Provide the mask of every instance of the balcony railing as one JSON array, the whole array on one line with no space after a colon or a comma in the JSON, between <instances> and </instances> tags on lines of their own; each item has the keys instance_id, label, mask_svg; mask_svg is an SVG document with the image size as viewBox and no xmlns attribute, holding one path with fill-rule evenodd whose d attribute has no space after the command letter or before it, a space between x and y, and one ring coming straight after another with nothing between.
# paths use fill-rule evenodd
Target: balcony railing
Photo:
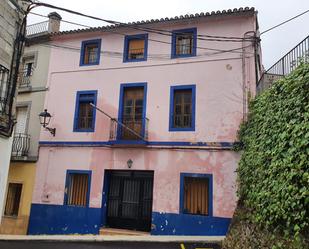
<instances>
[{"instance_id":1,"label":"balcony railing","mask_svg":"<svg viewBox=\"0 0 309 249\"><path fill-rule=\"evenodd\" d=\"M50 21L46 21L42 22L30 25L26 27L26 36L36 35L37 34L41 34L47 32L48 32L49 22Z\"/></svg>"},{"instance_id":2,"label":"balcony railing","mask_svg":"<svg viewBox=\"0 0 309 249\"><path fill-rule=\"evenodd\" d=\"M27 87L31 86L31 78L34 70L32 67L31 70L22 70L24 71L20 72L19 77L19 87Z\"/></svg>"},{"instance_id":3,"label":"balcony railing","mask_svg":"<svg viewBox=\"0 0 309 249\"><path fill-rule=\"evenodd\" d=\"M259 82L258 81L257 91L260 92L269 87L273 82L274 81L285 76L289 75L292 71L296 69L302 61L305 62L309 62L309 36L306 37L306 38L297 45L278 61L263 74Z\"/></svg>"},{"instance_id":4,"label":"balcony railing","mask_svg":"<svg viewBox=\"0 0 309 249\"><path fill-rule=\"evenodd\" d=\"M116 119L111 119L110 130L110 141L121 141L126 144L126 141L136 141L147 142L148 138L148 127L149 119L147 118L141 118L143 119L133 120L133 119L120 122Z\"/></svg>"},{"instance_id":5,"label":"balcony railing","mask_svg":"<svg viewBox=\"0 0 309 249\"><path fill-rule=\"evenodd\" d=\"M28 156L28 154L30 146L30 135L22 133L15 133L14 138L13 136L12 153L12 157L23 157Z\"/></svg>"}]
</instances>

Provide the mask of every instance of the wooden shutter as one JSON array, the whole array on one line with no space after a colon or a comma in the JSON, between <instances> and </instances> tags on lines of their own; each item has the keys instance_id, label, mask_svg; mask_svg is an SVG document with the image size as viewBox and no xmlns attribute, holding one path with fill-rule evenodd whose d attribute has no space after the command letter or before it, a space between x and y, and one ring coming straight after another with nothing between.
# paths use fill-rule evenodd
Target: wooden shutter
<instances>
[{"instance_id":1,"label":"wooden shutter","mask_svg":"<svg viewBox=\"0 0 309 249\"><path fill-rule=\"evenodd\" d=\"M18 107L17 110L16 114L17 116L17 122L15 128L15 133L20 133L25 134L26 132L26 127L28 115L28 107Z\"/></svg>"},{"instance_id":2,"label":"wooden shutter","mask_svg":"<svg viewBox=\"0 0 309 249\"><path fill-rule=\"evenodd\" d=\"M22 184L16 183L9 183L7 195L7 198L5 208L4 215L11 216L18 216L19 207L20 203L21 194L22 190Z\"/></svg>"},{"instance_id":3,"label":"wooden shutter","mask_svg":"<svg viewBox=\"0 0 309 249\"><path fill-rule=\"evenodd\" d=\"M209 201L209 181L207 178L203 178L185 177L184 182L184 209L186 213L204 215L209 215L209 209L208 211Z\"/></svg>"}]
</instances>

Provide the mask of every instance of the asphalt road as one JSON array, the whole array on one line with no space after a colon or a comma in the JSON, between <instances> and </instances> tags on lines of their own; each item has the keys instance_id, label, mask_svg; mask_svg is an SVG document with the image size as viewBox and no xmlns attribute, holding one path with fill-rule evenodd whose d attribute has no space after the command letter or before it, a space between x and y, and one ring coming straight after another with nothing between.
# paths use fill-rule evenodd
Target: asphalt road
<instances>
[{"instance_id":1,"label":"asphalt road","mask_svg":"<svg viewBox=\"0 0 309 249\"><path fill-rule=\"evenodd\" d=\"M193 243L183 243L168 242L164 243L160 242L102 242L68 242L46 241L0 241L0 249L221 249L218 245L213 244Z\"/></svg>"}]
</instances>

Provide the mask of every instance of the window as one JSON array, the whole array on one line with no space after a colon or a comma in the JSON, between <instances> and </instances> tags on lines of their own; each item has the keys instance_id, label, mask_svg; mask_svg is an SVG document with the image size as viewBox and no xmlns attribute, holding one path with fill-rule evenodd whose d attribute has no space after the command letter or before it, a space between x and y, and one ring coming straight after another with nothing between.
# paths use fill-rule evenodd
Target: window
<instances>
[{"instance_id":1,"label":"window","mask_svg":"<svg viewBox=\"0 0 309 249\"><path fill-rule=\"evenodd\" d=\"M125 62L146 61L147 59L148 36L148 34L139 34L141 35L137 35L125 36L124 55L124 59L123 57L124 62Z\"/></svg>"},{"instance_id":2,"label":"window","mask_svg":"<svg viewBox=\"0 0 309 249\"><path fill-rule=\"evenodd\" d=\"M180 208L182 213L199 215L212 216L212 175L203 174L199 174L181 173L181 185Z\"/></svg>"},{"instance_id":3,"label":"window","mask_svg":"<svg viewBox=\"0 0 309 249\"><path fill-rule=\"evenodd\" d=\"M197 31L196 27L191 29L185 29L173 31L172 36L172 58L185 57L196 56L197 38Z\"/></svg>"},{"instance_id":4,"label":"window","mask_svg":"<svg viewBox=\"0 0 309 249\"><path fill-rule=\"evenodd\" d=\"M97 91L78 91L76 97L75 117L74 120L74 127L73 131L78 132L93 132L95 127L95 118L96 110L89 104L91 103L95 105L96 105L97 93Z\"/></svg>"},{"instance_id":5,"label":"window","mask_svg":"<svg viewBox=\"0 0 309 249\"><path fill-rule=\"evenodd\" d=\"M20 203L22 188L22 184L18 183L9 183L8 188L6 203L5 208L4 215L9 216L18 216L19 207Z\"/></svg>"},{"instance_id":6,"label":"window","mask_svg":"<svg viewBox=\"0 0 309 249\"><path fill-rule=\"evenodd\" d=\"M84 207L89 205L90 186L91 178L91 171L90 171L67 170L66 186L65 193L65 197L64 201L65 205L81 206L85 206Z\"/></svg>"},{"instance_id":7,"label":"window","mask_svg":"<svg viewBox=\"0 0 309 249\"><path fill-rule=\"evenodd\" d=\"M100 61L101 45L101 39L98 39L94 40L82 41L81 49L80 66L91 65L98 65Z\"/></svg>"},{"instance_id":8,"label":"window","mask_svg":"<svg viewBox=\"0 0 309 249\"><path fill-rule=\"evenodd\" d=\"M141 137L146 138L147 128L146 107L147 87L147 83L130 83L128 84L121 84L120 89L120 98L119 105L118 120L126 126L124 127L118 126L117 131L117 139L124 140L140 140ZM138 136L132 132L132 130L141 136Z\"/></svg>"},{"instance_id":9,"label":"window","mask_svg":"<svg viewBox=\"0 0 309 249\"><path fill-rule=\"evenodd\" d=\"M172 86L170 96L170 110L169 131L195 131L195 85L188 85L186 86Z\"/></svg>"}]
</instances>

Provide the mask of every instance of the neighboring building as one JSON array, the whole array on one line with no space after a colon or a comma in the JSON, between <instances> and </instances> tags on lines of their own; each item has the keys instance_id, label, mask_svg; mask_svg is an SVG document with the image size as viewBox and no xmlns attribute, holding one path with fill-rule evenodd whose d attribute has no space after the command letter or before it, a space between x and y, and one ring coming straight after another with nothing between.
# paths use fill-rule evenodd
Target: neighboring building
<instances>
[{"instance_id":1,"label":"neighboring building","mask_svg":"<svg viewBox=\"0 0 309 249\"><path fill-rule=\"evenodd\" d=\"M96 28L61 32L51 35L51 50L45 107L52 117L48 129L56 128L55 137L47 130L41 130L40 150L30 217L29 234L66 234L109 233L111 228L125 229L149 232L153 235L225 235L236 206L236 171L239 155L231 149L237 138L237 129L246 115L249 96L254 96L257 82L260 73L257 67L259 55L257 12L253 8L207 13ZM101 109L104 113L93 108L91 104Z\"/></svg>"},{"instance_id":2,"label":"neighboring building","mask_svg":"<svg viewBox=\"0 0 309 249\"><path fill-rule=\"evenodd\" d=\"M19 56L22 51L23 43L21 38L24 36L22 29L23 25L23 19L25 15L26 4L18 0L2 0L0 4L0 214L3 213L3 205L4 201L11 153L12 141L13 141L12 134L14 123L14 99L16 88L16 81L18 70ZM1 215L0 216L0 222L1 220Z\"/></svg>"},{"instance_id":3,"label":"neighboring building","mask_svg":"<svg viewBox=\"0 0 309 249\"><path fill-rule=\"evenodd\" d=\"M16 100L16 123L14 130L11 160L9 171L7 193L5 201L5 206L2 221L0 228L0 233L5 234L27 234L28 225L36 167L35 164L38 158L38 145L41 126L38 115L43 110L48 73L50 50L48 43L51 32L58 32L61 18L56 12L49 14L49 21L27 26L27 41L21 61L20 71L18 81L18 94Z\"/></svg>"},{"instance_id":4,"label":"neighboring building","mask_svg":"<svg viewBox=\"0 0 309 249\"><path fill-rule=\"evenodd\" d=\"M288 75L293 71L299 66L301 62L309 62L309 36L308 36L299 43L267 70L264 72L258 83L257 88L257 92L259 93L270 87L273 83L275 81Z\"/></svg>"}]
</instances>

